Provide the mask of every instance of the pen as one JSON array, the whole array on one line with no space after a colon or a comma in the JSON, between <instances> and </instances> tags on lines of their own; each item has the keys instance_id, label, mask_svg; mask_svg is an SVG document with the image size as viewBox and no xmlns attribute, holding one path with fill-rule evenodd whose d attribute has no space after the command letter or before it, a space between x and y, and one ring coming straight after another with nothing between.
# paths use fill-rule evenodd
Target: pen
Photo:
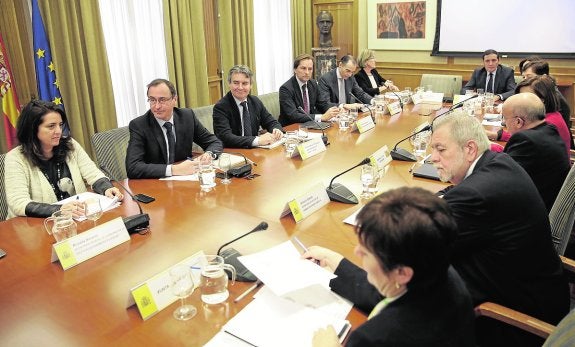
<instances>
[{"instance_id":1,"label":"pen","mask_svg":"<svg viewBox=\"0 0 575 347\"><path fill-rule=\"evenodd\" d=\"M294 235L293 240L303 249L304 253L308 251L307 247L295 236ZM320 264L320 261L316 259L314 259L313 262L318 265Z\"/></svg>"},{"instance_id":2,"label":"pen","mask_svg":"<svg viewBox=\"0 0 575 347\"><path fill-rule=\"evenodd\" d=\"M258 287L263 283L258 279L256 282L245 291L237 297L234 299L234 303L237 303Z\"/></svg>"},{"instance_id":3,"label":"pen","mask_svg":"<svg viewBox=\"0 0 575 347\"><path fill-rule=\"evenodd\" d=\"M417 163L418 162L414 163L409 169L410 174L414 169Z\"/></svg>"}]
</instances>

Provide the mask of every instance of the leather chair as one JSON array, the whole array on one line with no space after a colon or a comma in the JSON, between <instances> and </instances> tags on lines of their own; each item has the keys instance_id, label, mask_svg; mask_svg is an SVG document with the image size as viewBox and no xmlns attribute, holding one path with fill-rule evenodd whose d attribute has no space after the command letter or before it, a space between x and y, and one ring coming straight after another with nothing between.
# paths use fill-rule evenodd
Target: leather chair
<instances>
[{"instance_id":1,"label":"leather chair","mask_svg":"<svg viewBox=\"0 0 575 347\"><path fill-rule=\"evenodd\" d=\"M257 97L261 100L265 107L272 116L277 120L279 117L280 110L279 103L279 92L273 92L266 94L260 95Z\"/></svg>"},{"instance_id":2,"label":"leather chair","mask_svg":"<svg viewBox=\"0 0 575 347\"><path fill-rule=\"evenodd\" d=\"M99 165L103 165L110 173L114 177L108 177L113 180L122 180L127 178L127 173L125 163L127 149L129 138L129 130L127 126L118 128L93 134L91 139L94 150L95 150L96 160Z\"/></svg>"},{"instance_id":3,"label":"leather chair","mask_svg":"<svg viewBox=\"0 0 575 347\"><path fill-rule=\"evenodd\" d=\"M453 100L453 96L459 93L462 88L462 75L449 75L427 74L422 74L420 85L421 86L425 87L429 85L431 86L433 92L439 92L444 94L444 100Z\"/></svg>"}]
</instances>

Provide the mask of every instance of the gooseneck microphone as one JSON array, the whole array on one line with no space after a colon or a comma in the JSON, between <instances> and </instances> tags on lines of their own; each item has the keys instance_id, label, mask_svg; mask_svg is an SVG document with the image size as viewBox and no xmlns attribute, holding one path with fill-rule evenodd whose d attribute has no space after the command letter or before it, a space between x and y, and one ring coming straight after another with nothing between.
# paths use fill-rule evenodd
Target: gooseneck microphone
<instances>
[{"instance_id":1,"label":"gooseneck microphone","mask_svg":"<svg viewBox=\"0 0 575 347\"><path fill-rule=\"evenodd\" d=\"M321 123L316 121L310 114L306 113L304 109L300 106L298 106L298 110L304 113L313 123L317 128L317 129L322 131L322 140L325 146L326 144L326 147L329 143L329 141L327 136L325 133L325 128L327 128L332 125L328 124L328 126L322 126Z\"/></svg>"},{"instance_id":2,"label":"gooseneck microphone","mask_svg":"<svg viewBox=\"0 0 575 347\"><path fill-rule=\"evenodd\" d=\"M232 265L236 270L236 280L242 282L255 282L257 279L237 258L242 255L238 251L233 248L226 249L225 251L221 252L223 248L240 239L248 235L261 230L266 230L268 227L268 222L263 221L254 228L254 229L224 244L218 249L217 254L223 257L225 263Z\"/></svg>"},{"instance_id":3,"label":"gooseneck microphone","mask_svg":"<svg viewBox=\"0 0 575 347\"><path fill-rule=\"evenodd\" d=\"M337 183L333 183L334 180L344 174L362 165L370 163L370 159L365 157L361 162L354 166L340 173L333 177L326 191L331 201L335 201L350 204L358 204L358 198L347 188L341 184Z\"/></svg>"},{"instance_id":4,"label":"gooseneck microphone","mask_svg":"<svg viewBox=\"0 0 575 347\"><path fill-rule=\"evenodd\" d=\"M391 92L397 97L400 104L400 108L402 109L403 112L403 106L404 108L403 102L400 96L394 91L390 89Z\"/></svg>"},{"instance_id":5,"label":"gooseneck microphone","mask_svg":"<svg viewBox=\"0 0 575 347\"><path fill-rule=\"evenodd\" d=\"M241 178L250 175L252 172L252 162L248 162L248 160L246 156L242 153L238 152L227 152L225 153L232 154L233 154L241 156L244 158L244 164L240 166L231 168L228 170L228 174L232 176L233 177ZM257 166L254 161L253 166Z\"/></svg>"},{"instance_id":6,"label":"gooseneck microphone","mask_svg":"<svg viewBox=\"0 0 575 347\"><path fill-rule=\"evenodd\" d=\"M376 122L376 120L371 108L370 108L368 104L361 103L361 100L354 95L354 94L350 92L350 94L355 100L360 102L363 106L365 108L369 111L372 119L375 124ZM362 111L364 111L363 109L362 107Z\"/></svg>"},{"instance_id":7,"label":"gooseneck microphone","mask_svg":"<svg viewBox=\"0 0 575 347\"><path fill-rule=\"evenodd\" d=\"M132 216L123 217L123 221L129 234L136 233L148 227L149 227L149 221L150 219L148 214L143 212L140 202L136 199L132 193L117 180L113 178L111 174L104 165L100 165L100 169L106 174L111 181L115 181L136 203L139 209L140 213Z\"/></svg>"},{"instance_id":8,"label":"gooseneck microphone","mask_svg":"<svg viewBox=\"0 0 575 347\"><path fill-rule=\"evenodd\" d=\"M402 148L398 148L398 145L404 141L422 132L434 129L433 128L433 122L438 118L445 115L450 113L462 106L464 102L465 102L479 96L477 94L468 98L453 105L445 112L437 116L432 120L430 124L424 127L418 131L397 142L393 149L390 153L393 159L403 161L410 161L414 162L418 160L412 153Z\"/></svg>"}]
</instances>

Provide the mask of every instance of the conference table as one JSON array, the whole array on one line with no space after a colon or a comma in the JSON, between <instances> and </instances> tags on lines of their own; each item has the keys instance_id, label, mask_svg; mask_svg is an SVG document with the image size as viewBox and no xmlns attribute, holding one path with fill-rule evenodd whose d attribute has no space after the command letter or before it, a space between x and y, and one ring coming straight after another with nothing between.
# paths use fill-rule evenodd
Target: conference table
<instances>
[{"instance_id":1,"label":"conference table","mask_svg":"<svg viewBox=\"0 0 575 347\"><path fill-rule=\"evenodd\" d=\"M409 104L401 114L377 117L375 128L363 133L339 130L336 123L326 131L330 143L325 151L306 160L286 157L282 146L272 149L225 149L231 153L241 153L254 162L253 173L260 175L252 179L233 178L230 185L218 184L211 192L202 192L198 182L150 179L126 180L121 182L134 193L142 193L155 197L155 201L141 206L150 216L150 231L143 235L133 234L130 240L65 271L58 262L49 262L54 238L45 232L42 218L17 217L0 223L0 247L8 252L0 261L0 345L86 346L115 345L127 346L140 345L201 346L210 340L226 322L252 300L252 294L235 304L232 300L252 284L239 282L229 286L230 297L225 304L207 305L201 303L199 289L195 290L188 300L199 309L195 318L185 322L174 319L172 313L179 303L175 302L146 321L141 318L136 306L127 307L131 288L202 249L207 254L214 254L221 245L247 232L264 220L270 225L268 229L248 236L231 245L244 255L266 249L297 236L306 245L321 245L341 253L360 266L359 260L353 253L357 240L352 226L342 221L369 201L361 199L358 205L331 202L297 224L291 215L279 218L289 200L306 193L317 184L327 185L335 175L355 165L385 145L391 148L420 124L430 121L430 117L420 116ZM420 187L435 192L446 186L443 182L413 178L410 172L413 163L392 161L379 185L379 192L402 186ZM105 213L98 223L138 213L138 206L127 195L120 207ZM359 167L336 179L359 197L362 189ZM365 314L354 308L348 317L354 328L366 320ZM87 230L93 225L91 221L78 222L78 233ZM401 146L410 150L411 146L407 140Z\"/></svg>"}]
</instances>

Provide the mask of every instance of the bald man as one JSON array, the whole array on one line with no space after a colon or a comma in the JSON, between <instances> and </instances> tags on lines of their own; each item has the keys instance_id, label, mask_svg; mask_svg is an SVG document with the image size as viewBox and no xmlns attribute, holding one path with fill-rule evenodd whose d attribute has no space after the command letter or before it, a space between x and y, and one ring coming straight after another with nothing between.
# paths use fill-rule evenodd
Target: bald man
<instances>
[{"instance_id":1,"label":"bald man","mask_svg":"<svg viewBox=\"0 0 575 347\"><path fill-rule=\"evenodd\" d=\"M541 100L533 93L520 93L510 97L504 102L502 110L503 120L511 136L503 151L509 155L525 169L535 184L549 212L570 169L569 159L565 151L565 146L555 126L545 122L545 107Z\"/></svg>"}]
</instances>

